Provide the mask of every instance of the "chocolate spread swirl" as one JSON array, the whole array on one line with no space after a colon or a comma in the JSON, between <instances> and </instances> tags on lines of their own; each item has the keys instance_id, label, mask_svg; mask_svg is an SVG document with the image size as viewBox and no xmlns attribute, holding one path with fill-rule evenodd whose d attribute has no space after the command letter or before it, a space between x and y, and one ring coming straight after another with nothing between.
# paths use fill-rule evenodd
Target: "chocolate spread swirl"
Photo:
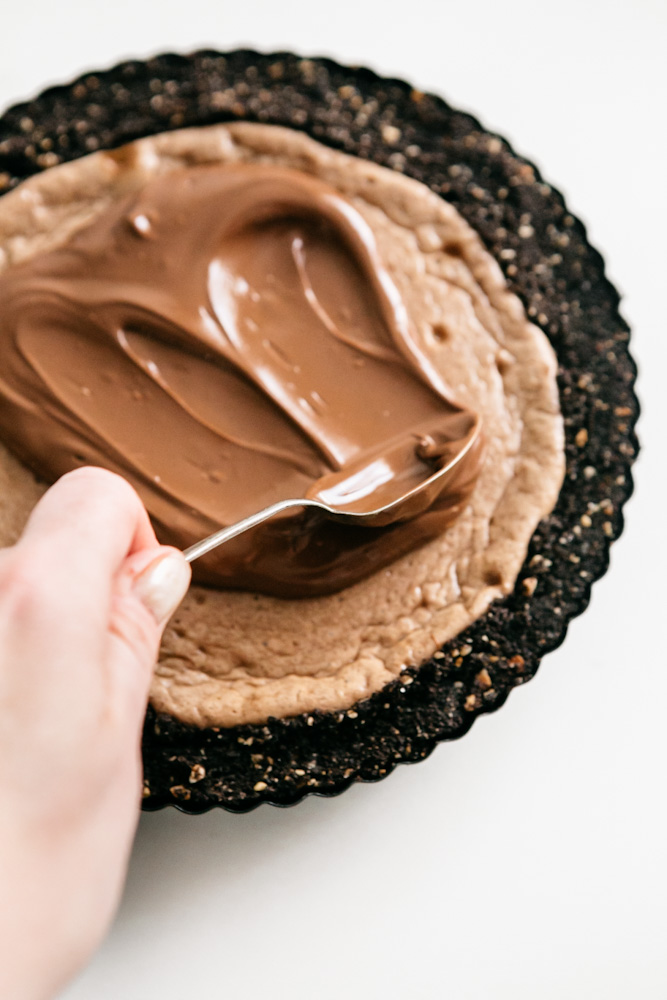
<instances>
[{"instance_id":1,"label":"chocolate spread swirl","mask_svg":"<svg viewBox=\"0 0 667 1000\"><path fill-rule=\"evenodd\" d=\"M279 499L322 496L341 505L398 497L405 485L462 456L432 507L412 519L380 528L343 525L306 511L281 517L230 542L195 565L201 580L217 586L294 596L333 592L362 578L439 533L458 515L472 490L481 462L479 420L454 401L438 372L417 346L400 296L379 258L371 229L350 202L327 184L294 170L247 164L190 167L149 182L140 193L124 197L61 247L12 268L0 277L0 433L20 457L48 481L82 464L99 464L125 475L141 493L162 540L182 547Z\"/></svg>"}]
</instances>

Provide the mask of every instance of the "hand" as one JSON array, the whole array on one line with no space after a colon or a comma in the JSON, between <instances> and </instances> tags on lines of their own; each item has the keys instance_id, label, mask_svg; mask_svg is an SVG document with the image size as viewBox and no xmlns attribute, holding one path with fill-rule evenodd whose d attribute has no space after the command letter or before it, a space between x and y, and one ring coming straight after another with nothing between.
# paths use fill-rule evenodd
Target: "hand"
<instances>
[{"instance_id":1,"label":"hand","mask_svg":"<svg viewBox=\"0 0 667 1000\"><path fill-rule=\"evenodd\" d=\"M0 943L0 996L9 1000L42 1000L53 995L93 952L107 930L119 900L138 817L142 783L140 737L148 691L163 626L189 586L190 568L179 551L159 546L141 501L125 480L102 469L86 468L66 475L39 501L18 544L0 551Z\"/></svg>"}]
</instances>

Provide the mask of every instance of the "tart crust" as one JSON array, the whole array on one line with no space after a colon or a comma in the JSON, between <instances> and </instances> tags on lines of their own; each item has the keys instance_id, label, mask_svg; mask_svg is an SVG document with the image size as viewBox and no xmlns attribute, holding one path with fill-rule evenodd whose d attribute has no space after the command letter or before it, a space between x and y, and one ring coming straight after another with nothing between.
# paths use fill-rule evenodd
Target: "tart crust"
<instances>
[{"instance_id":1,"label":"tart crust","mask_svg":"<svg viewBox=\"0 0 667 1000\"><path fill-rule=\"evenodd\" d=\"M536 169L471 118L397 80L383 80L366 70L346 69L326 60L304 60L284 54L266 56L244 51L231 54L199 53L189 57L164 56L147 63L130 63L45 93L37 101L10 110L0 121L0 174L7 188L39 169L98 147L115 147L127 139L174 127L244 117L299 128L329 145L388 166L422 181L456 207L479 234L531 316L550 338L560 362L559 385L566 437L567 473L555 510L538 526L514 591L426 661L350 711L316 713L227 730L201 730L149 711L145 735L146 807L158 807L172 801L193 812L218 804L239 811L265 800L287 805L311 791L334 795L355 779L372 780L387 774L398 761L426 757L438 740L464 734L476 715L500 705L512 687L533 675L541 655L562 641L568 619L586 607L591 582L606 569L609 543L621 530L621 505L631 492L630 464L637 449L632 427L638 410L633 392L634 366L627 352L628 329L618 314L618 295L605 279L600 256L588 246L583 226L568 213L559 194L542 181Z\"/></svg>"}]
</instances>

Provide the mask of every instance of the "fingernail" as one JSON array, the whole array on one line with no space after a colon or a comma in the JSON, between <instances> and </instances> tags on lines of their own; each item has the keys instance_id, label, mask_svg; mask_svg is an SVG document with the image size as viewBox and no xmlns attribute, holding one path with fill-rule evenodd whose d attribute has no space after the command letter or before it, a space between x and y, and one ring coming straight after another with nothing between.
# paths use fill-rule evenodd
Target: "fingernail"
<instances>
[{"instance_id":1,"label":"fingernail","mask_svg":"<svg viewBox=\"0 0 667 1000\"><path fill-rule=\"evenodd\" d=\"M169 552L150 563L134 580L134 591L159 624L163 624L173 614L188 590L191 578L191 567L179 552Z\"/></svg>"}]
</instances>

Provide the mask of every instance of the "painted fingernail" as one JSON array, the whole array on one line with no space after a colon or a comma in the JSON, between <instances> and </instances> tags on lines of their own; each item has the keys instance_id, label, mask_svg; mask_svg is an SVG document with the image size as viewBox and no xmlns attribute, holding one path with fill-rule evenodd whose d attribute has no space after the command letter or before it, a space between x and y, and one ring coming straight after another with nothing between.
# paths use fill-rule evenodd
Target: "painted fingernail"
<instances>
[{"instance_id":1,"label":"painted fingernail","mask_svg":"<svg viewBox=\"0 0 667 1000\"><path fill-rule=\"evenodd\" d=\"M150 563L134 580L134 589L139 598L148 609L159 624L162 624L173 614L188 590L191 578L191 567L179 552L169 552Z\"/></svg>"}]
</instances>

